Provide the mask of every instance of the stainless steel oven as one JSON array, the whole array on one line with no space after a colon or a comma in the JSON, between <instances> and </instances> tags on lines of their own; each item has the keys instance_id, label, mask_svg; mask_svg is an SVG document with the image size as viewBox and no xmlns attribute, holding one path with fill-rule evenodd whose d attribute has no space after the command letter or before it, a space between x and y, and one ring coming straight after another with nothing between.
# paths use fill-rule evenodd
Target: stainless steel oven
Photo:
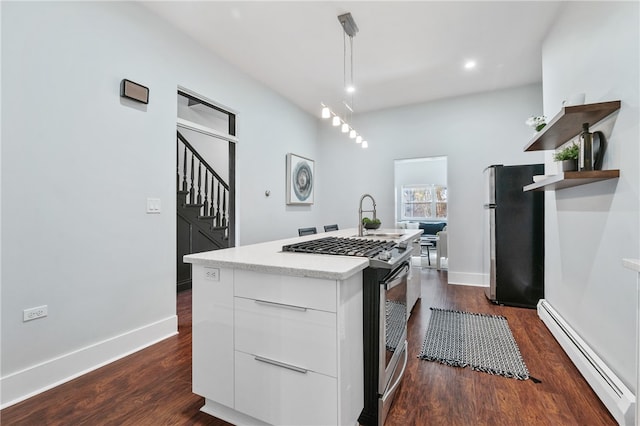
<instances>
[{"instance_id":1,"label":"stainless steel oven","mask_svg":"<svg viewBox=\"0 0 640 426\"><path fill-rule=\"evenodd\" d=\"M379 425L383 425L390 407L397 388L404 374L408 359L407 354L407 284L411 268L409 262L405 262L389 274L380 284L380 328L379 345L380 357L385 360L379 364L378 405Z\"/></svg>"},{"instance_id":2,"label":"stainless steel oven","mask_svg":"<svg viewBox=\"0 0 640 426\"><path fill-rule=\"evenodd\" d=\"M364 349L365 395L364 408L359 418L359 423L368 426L379 426L383 425L398 387L404 374L408 360L407 349L407 284L411 270L409 261L403 261L391 270L368 267L364 272L364 286L363 290L365 318L376 319L365 323L364 336Z\"/></svg>"},{"instance_id":3,"label":"stainless steel oven","mask_svg":"<svg viewBox=\"0 0 640 426\"><path fill-rule=\"evenodd\" d=\"M364 407L358 420L361 425L370 426L382 426L384 422L407 365L407 285L411 271L410 260L412 248L406 242L398 244L393 241L362 238L324 237L283 246L283 251L289 252L369 257L369 266L363 272L363 351L364 373Z\"/></svg>"}]
</instances>

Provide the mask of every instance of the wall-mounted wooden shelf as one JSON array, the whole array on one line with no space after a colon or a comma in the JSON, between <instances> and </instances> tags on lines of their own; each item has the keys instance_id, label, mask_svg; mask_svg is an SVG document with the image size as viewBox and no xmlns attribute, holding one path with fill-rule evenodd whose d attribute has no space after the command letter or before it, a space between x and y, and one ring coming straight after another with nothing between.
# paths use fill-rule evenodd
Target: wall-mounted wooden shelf
<instances>
[{"instance_id":1,"label":"wall-mounted wooden shelf","mask_svg":"<svg viewBox=\"0 0 640 426\"><path fill-rule=\"evenodd\" d=\"M572 187L590 183L597 181L618 178L620 173L620 170L597 170L593 171L575 171L560 173L549 177L543 180L528 185L523 187L523 191L541 191L554 190Z\"/></svg>"},{"instance_id":2,"label":"wall-mounted wooden shelf","mask_svg":"<svg viewBox=\"0 0 640 426\"><path fill-rule=\"evenodd\" d=\"M573 106L565 106L561 110L541 131L537 133L525 147L524 151L549 150L555 149L581 133L583 123L588 123L592 126L614 112L620 109L621 100Z\"/></svg>"}]
</instances>

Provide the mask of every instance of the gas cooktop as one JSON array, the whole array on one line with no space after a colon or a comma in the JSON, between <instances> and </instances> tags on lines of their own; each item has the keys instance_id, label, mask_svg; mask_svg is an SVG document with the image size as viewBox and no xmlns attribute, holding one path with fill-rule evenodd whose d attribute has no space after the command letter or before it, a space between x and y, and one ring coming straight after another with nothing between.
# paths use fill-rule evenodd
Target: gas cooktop
<instances>
[{"instance_id":1,"label":"gas cooktop","mask_svg":"<svg viewBox=\"0 0 640 426\"><path fill-rule=\"evenodd\" d=\"M287 252L348 256L366 257L370 259L370 266L375 267L390 268L399 262L408 258L411 252L411 248L403 247L398 247L398 244L392 241L361 238L325 237L323 238L300 242L283 246L282 251Z\"/></svg>"}]
</instances>

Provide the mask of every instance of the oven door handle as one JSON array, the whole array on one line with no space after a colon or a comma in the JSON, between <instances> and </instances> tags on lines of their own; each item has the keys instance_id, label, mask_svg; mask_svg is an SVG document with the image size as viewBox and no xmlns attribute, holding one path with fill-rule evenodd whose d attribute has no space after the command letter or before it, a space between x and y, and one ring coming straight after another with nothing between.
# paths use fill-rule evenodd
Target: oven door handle
<instances>
[{"instance_id":1,"label":"oven door handle","mask_svg":"<svg viewBox=\"0 0 640 426\"><path fill-rule=\"evenodd\" d=\"M394 287L400 283L406 278L410 271L410 266L409 262L404 262L402 265L383 278L383 280L379 283L384 286L387 291L388 290Z\"/></svg>"},{"instance_id":2,"label":"oven door handle","mask_svg":"<svg viewBox=\"0 0 640 426\"><path fill-rule=\"evenodd\" d=\"M400 383L404 375L408 361L408 345L405 339L404 346L404 360L402 368L400 373L397 377L395 383L383 394L382 399L384 401L394 392L396 388Z\"/></svg>"}]
</instances>

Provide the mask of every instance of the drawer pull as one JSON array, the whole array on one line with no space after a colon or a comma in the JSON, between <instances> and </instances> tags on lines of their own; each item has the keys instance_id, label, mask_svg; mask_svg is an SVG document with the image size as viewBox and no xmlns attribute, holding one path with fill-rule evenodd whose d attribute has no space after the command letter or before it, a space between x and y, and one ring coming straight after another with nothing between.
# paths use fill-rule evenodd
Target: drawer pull
<instances>
[{"instance_id":1,"label":"drawer pull","mask_svg":"<svg viewBox=\"0 0 640 426\"><path fill-rule=\"evenodd\" d=\"M253 358L257 361L258 361L273 365L291 370L301 373L305 374L309 371L306 369L281 362L262 357L258 356L256 356Z\"/></svg>"},{"instance_id":2,"label":"drawer pull","mask_svg":"<svg viewBox=\"0 0 640 426\"><path fill-rule=\"evenodd\" d=\"M289 309L299 311L306 312L307 308L299 306L279 303L261 300L255 300L255 303L260 304L276 307Z\"/></svg>"}]
</instances>

